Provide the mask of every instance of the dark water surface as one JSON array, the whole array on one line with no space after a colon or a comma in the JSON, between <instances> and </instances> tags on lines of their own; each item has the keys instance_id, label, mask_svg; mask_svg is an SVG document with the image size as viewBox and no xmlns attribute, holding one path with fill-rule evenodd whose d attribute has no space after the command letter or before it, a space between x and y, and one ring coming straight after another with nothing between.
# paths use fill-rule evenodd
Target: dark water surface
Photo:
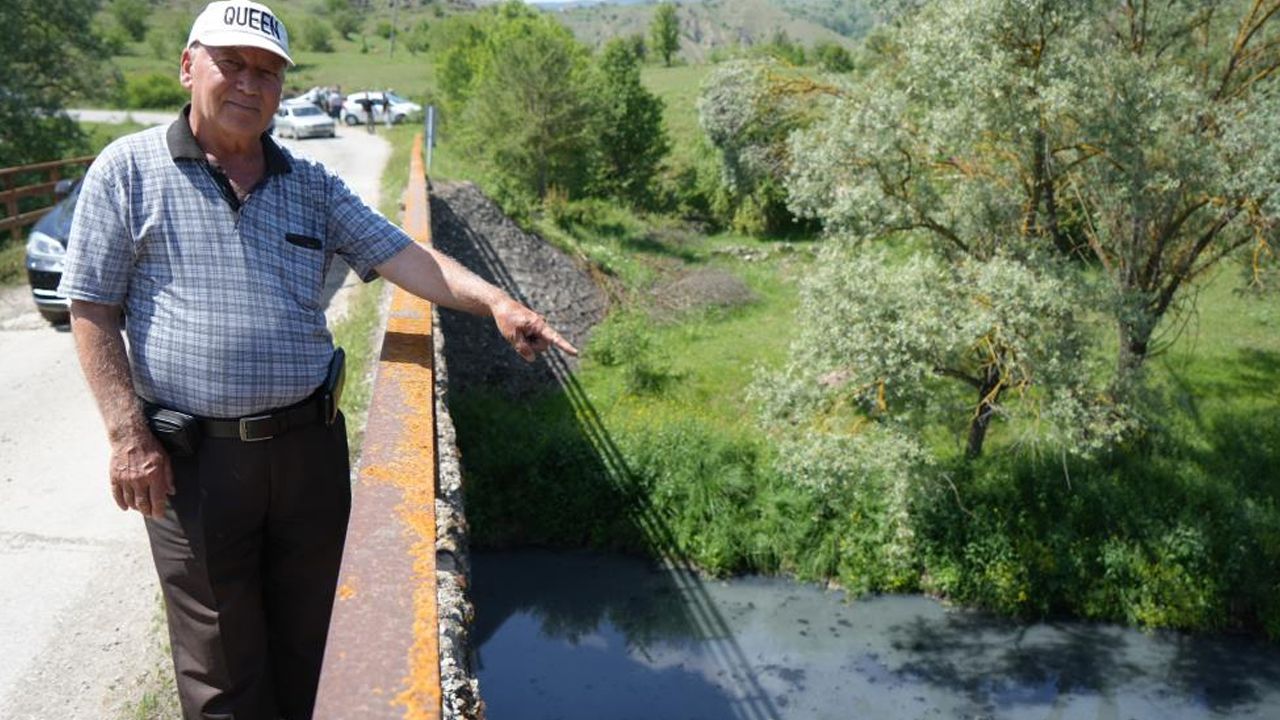
<instances>
[{"instance_id":1,"label":"dark water surface","mask_svg":"<svg viewBox=\"0 0 1280 720\"><path fill-rule=\"evenodd\" d=\"M933 718L1071 719L1280 718L1280 647L1234 638L1194 638L1172 633L1145 633L1113 626L1070 622L1021 625L971 612L953 610L919 596L878 597L849 602L843 594L778 579L755 578L709 581L633 559L607 555L524 551L473 555L473 567L480 688L491 720L789 720Z\"/></svg>"}]
</instances>

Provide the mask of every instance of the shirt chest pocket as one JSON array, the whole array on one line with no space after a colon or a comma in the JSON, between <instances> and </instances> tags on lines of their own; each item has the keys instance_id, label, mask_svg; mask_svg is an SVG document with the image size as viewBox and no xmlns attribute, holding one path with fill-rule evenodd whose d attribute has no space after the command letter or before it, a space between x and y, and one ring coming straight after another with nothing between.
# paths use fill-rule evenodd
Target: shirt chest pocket
<instances>
[{"instance_id":1,"label":"shirt chest pocket","mask_svg":"<svg viewBox=\"0 0 1280 720\"><path fill-rule=\"evenodd\" d=\"M278 245L279 260L278 269L282 285L300 306L309 309L319 309L322 301L327 260L327 255L320 239L311 235L296 233L286 233Z\"/></svg>"}]
</instances>

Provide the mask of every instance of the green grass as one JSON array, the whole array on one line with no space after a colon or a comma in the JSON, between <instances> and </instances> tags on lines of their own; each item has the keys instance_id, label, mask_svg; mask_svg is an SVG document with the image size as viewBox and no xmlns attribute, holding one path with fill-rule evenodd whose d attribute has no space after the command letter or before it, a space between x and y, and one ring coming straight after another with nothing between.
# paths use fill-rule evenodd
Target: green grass
<instances>
[{"instance_id":1,"label":"green grass","mask_svg":"<svg viewBox=\"0 0 1280 720\"><path fill-rule=\"evenodd\" d=\"M707 65L690 65L673 67L645 66L640 74L645 87L664 101L664 120L672 145L671 157L676 158L689 158L703 134L698 123L697 100L703 82L714 68Z\"/></svg>"},{"instance_id":2,"label":"green grass","mask_svg":"<svg viewBox=\"0 0 1280 720\"><path fill-rule=\"evenodd\" d=\"M372 368L376 363L375 353L380 345L382 326L380 308L384 284L381 279L371 283L363 284L352 293L345 317L333 328L334 344L345 349L347 360L345 387L340 405L347 424L350 457L354 466L362 448L364 432L372 389Z\"/></svg>"}]
</instances>

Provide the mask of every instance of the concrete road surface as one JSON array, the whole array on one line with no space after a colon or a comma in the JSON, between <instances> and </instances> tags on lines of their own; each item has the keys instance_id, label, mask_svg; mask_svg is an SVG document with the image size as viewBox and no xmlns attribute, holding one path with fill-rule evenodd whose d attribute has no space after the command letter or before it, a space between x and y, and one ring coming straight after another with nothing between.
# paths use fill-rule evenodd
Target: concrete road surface
<instances>
[{"instance_id":1,"label":"concrete road surface","mask_svg":"<svg viewBox=\"0 0 1280 720\"><path fill-rule=\"evenodd\" d=\"M106 471L109 452L101 421L80 371L69 331L51 328L35 313L26 286L0 289L0 539L0 716L5 720L114 719L127 703L135 702L142 677L157 668L156 636L160 634L158 592L141 516L117 510L110 496ZM337 139L287 140L282 145L327 164L370 204L377 205L381 173L391 149L382 137L340 127ZM339 272L331 286L338 293L330 308L331 320L345 305L341 288L355 284Z\"/></svg>"}]
</instances>

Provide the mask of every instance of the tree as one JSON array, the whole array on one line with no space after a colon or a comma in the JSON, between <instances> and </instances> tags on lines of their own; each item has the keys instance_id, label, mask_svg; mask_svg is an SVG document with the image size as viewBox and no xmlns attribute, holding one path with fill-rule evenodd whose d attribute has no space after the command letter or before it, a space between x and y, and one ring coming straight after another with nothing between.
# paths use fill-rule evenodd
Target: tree
<instances>
[{"instance_id":1,"label":"tree","mask_svg":"<svg viewBox=\"0 0 1280 720\"><path fill-rule=\"evenodd\" d=\"M360 32L363 25L363 19L362 12L354 7L349 0L325 0L325 11L329 18L334 30L345 39L349 39Z\"/></svg>"},{"instance_id":2,"label":"tree","mask_svg":"<svg viewBox=\"0 0 1280 720\"><path fill-rule=\"evenodd\" d=\"M601 158L599 181L604 192L635 203L643 203L650 197L651 185L659 164L670 147L663 124L663 102L643 87L640 78L639 58L634 51L634 43L617 37L606 45L599 60L600 79L595 100L599 114L599 142Z\"/></svg>"},{"instance_id":3,"label":"tree","mask_svg":"<svg viewBox=\"0 0 1280 720\"><path fill-rule=\"evenodd\" d=\"M650 26L650 33L653 51L661 57L665 66L671 66L672 58L679 49L679 24L674 3L665 1L658 4Z\"/></svg>"},{"instance_id":4,"label":"tree","mask_svg":"<svg viewBox=\"0 0 1280 720\"><path fill-rule=\"evenodd\" d=\"M834 86L818 82L769 60L728 62L710 74L698 99L699 122L707 138L720 154L723 182L731 205L727 210L733 225L740 231L751 233L774 233L790 228L795 219L787 206L786 181L791 169L791 135L821 118L830 102L841 91Z\"/></svg>"},{"instance_id":5,"label":"tree","mask_svg":"<svg viewBox=\"0 0 1280 720\"><path fill-rule=\"evenodd\" d=\"M1096 392L1082 315L1089 309L1087 296L1060 259L1039 257L1034 263L1001 254L981 261L965 256L952 263L928 251L896 258L881 249L865 249L846 241L829 242L814 273L803 284L799 323L801 330L783 372L763 377L768 415L803 434L851 410L895 427L906 437L920 437L920 428L936 423L965 426L965 455L973 459L982 453L992 422L998 418L1018 422L1025 443L1051 442L1082 454L1096 449L1125 428L1106 405L1092 401Z\"/></svg>"},{"instance_id":6,"label":"tree","mask_svg":"<svg viewBox=\"0 0 1280 720\"><path fill-rule=\"evenodd\" d=\"M1112 389L1121 397L1158 343L1160 322L1183 306L1186 288L1225 258L1274 234L1278 215L1280 100L1273 75L1280 64L1277 0L1217 0L1169 3L1029 0L939 0L906 15L883 40L879 65L824 119L796 137L788 187L793 210L820 219L833 234L865 240L906 234L927 239L941 258L986 260L1003 254L1023 258L1047 249L1094 264L1110 282L1107 303L1119 338Z\"/></svg>"},{"instance_id":7,"label":"tree","mask_svg":"<svg viewBox=\"0 0 1280 720\"><path fill-rule=\"evenodd\" d=\"M762 47L763 53L784 63L794 66L804 65L806 61L806 54L803 46L796 42L792 41L785 29L779 28L774 31L769 42Z\"/></svg>"},{"instance_id":8,"label":"tree","mask_svg":"<svg viewBox=\"0 0 1280 720\"><path fill-rule=\"evenodd\" d=\"M404 44L411 54L423 53L427 52L430 47L430 26L428 21L424 19L417 22L404 38Z\"/></svg>"},{"instance_id":9,"label":"tree","mask_svg":"<svg viewBox=\"0 0 1280 720\"><path fill-rule=\"evenodd\" d=\"M851 71L854 66L852 56L844 46L833 42L824 41L816 44L813 49L813 57L824 71L832 73L846 73Z\"/></svg>"},{"instance_id":10,"label":"tree","mask_svg":"<svg viewBox=\"0 0 1280 720\"><path fill-rule=\"evenodd\" d=\"M574 194L584 194L591 178L596 147L594 108L586 85L591 71L587 50L556 19L528 8L516 0L477 14L454 32L441 34L453 37L453 43L444 53L441 84L453 116L458 117L463 143L477 157L504 194L542 199L553 185Z\"/></svg>"},{"instance_id":11,"label":"tree","mask_svg":"<svg viewBox=\"0 0 1280 720\"><path fill-rule=\"evenodd\" d=\"M0 167L57 159L69 153L87 151L80 127L63 112L64 104L73 97L101 97L112 84L102 42L90 22L99 7L97 0L67 0L51 3L34 0L5 0L0 6L0 26L23 30L4 33L0 38Z\"/></svg>"},{"instance_id":12,"label":"tree","mask_svg":"<svg viewBox=\"0 0 1280 720\"><path fill-rule=\"evenodd\" d=\"M306 18L302 24L302 43L305 48L312 51L326 53L333 52L333 46L331 40L331 29L327 23L316 17L312 16Z\"/></svg>"},{"instance_id":13,"label":"tree","mask_svg":"<svg viewBox=\"0 0 1280 720\"><path fill-rule=\"evenodd\" d=\"M152 11L146 0L111 0L111 14L133 41L142 41L146 35L148 26L148 18Z\"/></svg>"}]
</instances>

